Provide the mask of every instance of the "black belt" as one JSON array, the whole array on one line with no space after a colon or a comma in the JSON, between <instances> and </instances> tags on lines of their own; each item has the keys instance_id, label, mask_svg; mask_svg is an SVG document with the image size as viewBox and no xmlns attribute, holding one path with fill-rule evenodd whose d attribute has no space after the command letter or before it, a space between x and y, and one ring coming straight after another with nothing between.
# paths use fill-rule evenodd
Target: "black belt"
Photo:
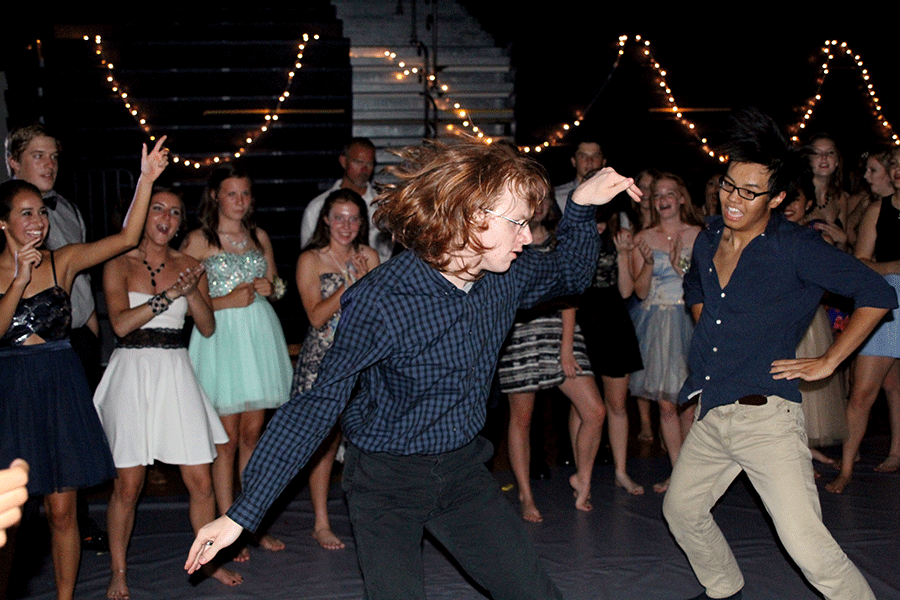
<instances>
[{"instance_id":1,"label":"black belt","mask_svg":"<svg viewBox=\"0 0 900 600\"><path fill-rule=\"evenodd\" d=\"M763 395L757 394L752 394L739 398L737 401L738 404L744 405L759 406L767 404L767 397Z\"/></svg>"},{"instance_id":2,"label":"black belt","mask_svg":"<svg viewBox=\"0 0 900 600\"><path fill-rule=\"evenodd\" d=\"M155 328L149 328L147 329L138 329L120 338L117 338L117 347L133 349L146 348L179 349L185 347L181 329Z\"/></svg>"}]
</instances>

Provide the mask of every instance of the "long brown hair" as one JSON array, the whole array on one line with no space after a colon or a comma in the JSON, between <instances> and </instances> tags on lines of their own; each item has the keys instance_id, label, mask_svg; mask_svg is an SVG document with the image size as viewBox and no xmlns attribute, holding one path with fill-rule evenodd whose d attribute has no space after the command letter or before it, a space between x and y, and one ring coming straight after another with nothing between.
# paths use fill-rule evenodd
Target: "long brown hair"
<instances>
[{"instance_id":1,"label":"long brown hair","mask_svg":"<svg viewBox=\"0 0 900 600\"><path fill-rule=\"evenodd\" d=\"M364 200L357 192L347 188L341 188L330 193L325 199L316 222L316 227L309 243L304 249L319 249L328 246L330 242L330 226L325 221L334 205L348 202L356 205L359 210L360 228L352 243L354 251L358 251L360 245L368 244L368 210Z\"/></svg>"},{"instance_id":2,"label":"long brown hair","mask_svg":"<svg viewBox=\"0 0 900 600\"><path fill-rule=\"evenodd\" d=\"M229 178L246 179L250 182L251 196L251 204L241 220L241 226L247 230L250 237L256 247L261 247L256 232L256 224L253 218L254 204L252 197L253 182L243 165L235 161L218 168L212 173L202 196L198 211L198 217L203 233L209 245L222 249L222 245L217 230L219 221L217 196L223 182Z\"/></svg>"},{"instance_id":3,"label":"long brown hair","mask_svg":"<svg viewBox=\"0 0 900 600\"><path fill-rule=\"evenodd\" d=\"M809 158L814 157L814 150L813 146L815 142L820 140L830 142L834 148L836 159L836 167L826 183L825 196L826 200L838 200L843 192L844 177L843 172L843 158L835 140L830 134L822 132L814 135L810 138L804 147L804 151ZM816 200L814 196L813 200Z\"/></svg>"}]
</instances>

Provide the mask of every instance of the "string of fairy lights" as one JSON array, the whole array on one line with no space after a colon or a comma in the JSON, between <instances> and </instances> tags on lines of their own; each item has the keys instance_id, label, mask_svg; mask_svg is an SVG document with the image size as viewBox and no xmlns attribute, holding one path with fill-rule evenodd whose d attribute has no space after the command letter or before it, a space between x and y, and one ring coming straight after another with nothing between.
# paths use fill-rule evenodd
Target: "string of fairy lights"
<instances>
[{"instance_id":1,"label":"string of fairy lights","mask_svg":"<svg viewBox=\"0 0 900 600\"><path fill-rule=\"evenodd\" d=\"M427 74L429 85L432 89L432 97L438 109L453 119L458 119L458 123L448 123L444 127L449 134L466 134L482 140L486 143L493 143L494 139L486 134L474 121L471 110L466 109L458 102L449 97L450 87L445 83L439 82L437 76L433 74ZM425 68L408 64L409 59L399 58L397 52L390 50L385 50L378 55L401 69L392 75L392 79L399 82L404 81L413 76L422 77L426 76Z\"/></svg>"},{"instance_id":2,"label":"string of fairy lights","mask_svg":"<svg viewBox=\"0 0 900 600\"><path fill-rule=\"evenodd\" d=\"M707 139L699 134L695 123L686 118L679 107L672 91L666 80L667 72L654 57L651 46L650 41L639 35L631 37L627 35L620 35L617 41L618 49L615 61L612 68L613 72L618 67L625 53L626 44L633 39L638 46L639 52L648 62L654 72L654 86L663 92L666 101L665 110L674 116L685 129L686 133L697 140L706 154L715 159L724 162L725 158L716 154L714 150L708 145ZM572 121L560 124L540 145L520 147L526 152L539 152L549 147L562 143L569 132L583 124L586 111L577 111Z\"/></svg>"},{"instance_id":3,"label":"string of fairy lights","mask_svg":"<svg viewBox=\"0 0 900 600\"><path fill-rule=\"evenodd\" d=\"M900 139L884 116L880 102L869 73L859 55L852 52L845 41L827 40L821 50L825 58L818 75L816 93L798 111L802 117L788 128L793 141L799 141L799 134L813 118L815 108L822 97L822 91L833 62L842 56L850 58L864 81L868 102L873 114L894 144L900 145ZM629 42L637 44L638 53L653 70L653 85L662 94L665 111L682 125L686 134L696 139L702 151L714 160L724 162L727 158L717 154L699 132L696 124L687 118L679 107L674 94L666 80L667 72L655 57L649 40L639 35L620 35L617 41L618 49L612 70L618 68ZM242 156L277 122L282 105L290 96L290 88L296 74L302 67L303 53L310 40L318 40L319 36L304 33L293 65L286 69L286 84L274 108L264 111L263 122L255 129L247 132L242 147L201 159L194 159L176 155L172 157L173 162L197 169L201 167ZM443 125L447 134L462 134L482 139L486 144L495 141L475 123L470 110L451 98L452 93L448 85L439 81L435 74L427 74L428 82L433 94L435 104L448 120L456 121ZM126 86L116 77L114 65L105 58L101 36L97 35L92 38L86 35L83 40L94 43L94 51L103 67L109 70L106 79L112 93L118 97L141 129L154 139L153 128L136 102L130 98ZM519 146L526 153L539 153L549 147L563 144L568 133L583 125L588 108L576 111L571 121L559 124L542 143L531 146ZM399 68L392 76L393 81L402 82L411 77L426 77L425 67L412 64L415 60L401 58L396 51L384 50L375 54Z\"/></svg>"},{"instance_id":4,"label":"string of fairy lights","mask_svg":"<svg viewBox=\"0 0 900 600\"><path fill-rule=\"evenodd\" d=\"M894 130L883 114L879 98L876 92L869 73L865 67L860 55L853 52L846 42L839 42L835 40L826 40L821 50L825 58L825 62L821 64L819 76L817 78L817 89L815 95L809 99L803 108L800 120L789 128L792 141L799 142L798 134L805 129L807 124L813 117L815 107L822 97L821 93L826 79L831 69L831 63L843 54L851 60L858 70L865 84L865 92L867 96L867 101L877 122L886 130L886 136L890 138L895 145L900 145L900 137Z\"/></svg>"},{"instance_id":5,"label":"string of fairy lights","mask_svg":"<svg viewBox=\"0 0 900 600\"><path fill-rule=\"evenodd\" d=\"M822 97L822 90L832 62L842 54L850 58L864 81L867 100L874 116L895 145L900 145L900 138L883 114L879 99L869 74L859 54L853 53L846 43L835 40L824 41L821 51L825 58L817 78L817 90L815 94L800 111L802 115L798 122L789 127L792 141L799 142L799 134L813 118L814 109ZM717 154L708 144L707 139L699 134L695 123L686 118L680 109L672 91L666 81L666 72L653 56L650 41L636 34L632 40L641 46L640 53L654 70L655 85L665 92L665 110L673 115L685 129L685 133L698 141L704 153L721 162L727 158ZM526 152L539 152L544 149L562 143L568 133L583 123L585 111L577 111L572 121L560 124L540 145L521 147ZM619 48L612 70L617 68L625 52L625 46L631 39L626 34L618 37Z\"/></svg>"},{"instance_id":6,"label":"string of fairy lights","mask_svg":"<svg viewBox=\"0 0 900 600\"><path fill-rule=\"evenodd\" d=\"M243 143L238 149L218 153L210 157L192 158L176 154L169 155L173 163L196 169L243 156L253 144L257 143L279 119L279 113L291 94L291 87L297 73L303 66L302 60L307 46L310 40L319 40L320 35L304 33L301 40L297 44L297 53L292 65L285 69L285 83L283 91L279 95L275 107L263 111L262 121L259 126L246 132L243 138ZM83 35L83 41L94 44L94 53L99 59L101 66L107 70L106 80L112 94L121 100L125 108L144 132L154 141L157 137L154 133L154 128L137 102L130 97L127 87L116 74L115 65L106 58L101 35Z\"/></svg>"}]
</instances>

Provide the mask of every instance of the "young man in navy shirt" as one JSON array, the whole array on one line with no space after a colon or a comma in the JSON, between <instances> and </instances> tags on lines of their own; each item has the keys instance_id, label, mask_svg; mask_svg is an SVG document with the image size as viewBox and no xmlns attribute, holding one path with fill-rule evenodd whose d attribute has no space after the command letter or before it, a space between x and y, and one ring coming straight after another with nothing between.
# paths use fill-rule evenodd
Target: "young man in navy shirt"
<instances>
[{"instance_id":1,"label":"young man in navy shirt","mask_svg":"<svg viewBox=\"0 0 900 600\"><path fill-rule=\"evenodd\" d=\"M710 514L711 508L743 469L771 515L781 542L808 580L828 599L863 600L874 598L869 586L823 525L796 381L826 378L868 335L890 308L896 307L896 297L882 277L852 257L825 243L816 231L789 223L777 209L796 181L805 159L790 149L772 119L752 108L735 116L731 139L722 150L731 160L720 185L721 217L713 217L695 243L691 267L684 280L685 300L697 322L689 354L690 373L679 400L699 399L697 415L674 468L662 511L673 535L684 551L706 592L693 599L741 598L744 581L729 546ZM821 358L795 359L795 350L815 312L825 289L854 299L856 308L847 328Z\"/></svg>"},{"instance_id":2,"label":"young man in navy shirt","mask_svg":"<svg viewBox=\"0 0 900 600\"><path fill-rule=\"evenodd\" d=\"M255 529L271 504L340 417L347 444L343 483L368 600L425 598L420 544L427 529L494 599L561 598L540 563L520 519L483 464L493 453L489 443L476 435L484 424L487 399L500 347L519 308L583 290L593 276L599 245L592 205L605 203L624 190L637 199L640 194L632 181L606 168L575 190L558 230L558 246L548 254L522 249L532 241L528 221L550 188L543 168L508 145L465 141L450 145L431 143L401 152L402 164L393 170L400 182L380 197L375 222L408 249L368 274L345 292L334 345L322 361L315 387L281 407L268 427L244 473L244 491L226 515L200 530L185 566L191 573L236 539L243 528Z\"/></svg>"}]
</instances>

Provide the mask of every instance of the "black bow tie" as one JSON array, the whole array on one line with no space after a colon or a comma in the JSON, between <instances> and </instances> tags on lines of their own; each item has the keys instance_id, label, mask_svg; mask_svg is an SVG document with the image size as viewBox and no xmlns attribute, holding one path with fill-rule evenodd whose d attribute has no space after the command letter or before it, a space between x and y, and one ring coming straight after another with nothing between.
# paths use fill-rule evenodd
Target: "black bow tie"
<instances>
[{"instance_id":1,"label":"black bow tie","mask_svg":"<svg viewBox=\"0 0 900 600\"><path fill-rule=\"evenodd\" d=\"M49 195L43 198L43 201L46 207L50 210L55 210L58 202L58 197L55 193L51 192Z\"/></svg>"}]
</instances>

